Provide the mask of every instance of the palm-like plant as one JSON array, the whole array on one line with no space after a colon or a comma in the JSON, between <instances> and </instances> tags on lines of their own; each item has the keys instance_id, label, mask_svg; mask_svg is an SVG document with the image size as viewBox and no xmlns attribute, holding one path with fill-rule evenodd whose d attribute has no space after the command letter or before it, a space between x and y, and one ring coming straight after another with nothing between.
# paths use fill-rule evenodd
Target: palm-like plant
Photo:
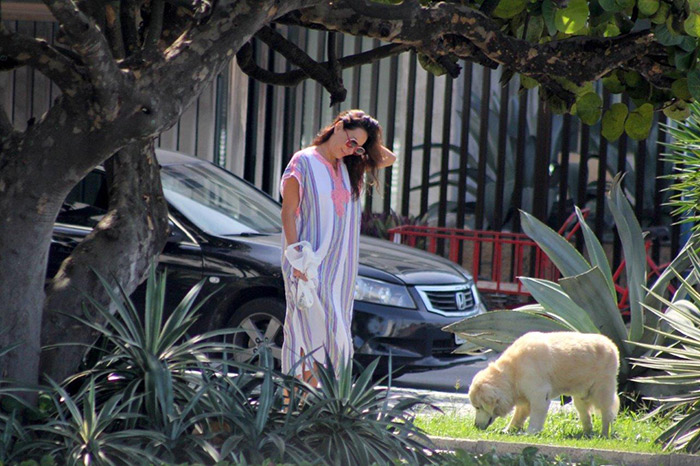
<instances>
[{"instance_id":1,"label":"palm-like plant","mask_svg":"<svg viewBox=\"0 0 700 466\"><path fill-rule=\"evenodd\" d=\"M678 255L647 291L646 252L642 230L629 203L623 194L619 174L613 181L608 197L608 204L613 215L624 251L626 262L626 274L630 305L630 321L628 329L618 309L617 296L611 270L602 246L577 209L588 255L588 260L560 235L527 213L521 212L521 222L524 230L544 251L563 275L558 283L546 280L520 277L537 303L508 311L496 311L469 318L445 328L469 341L459 350L471 351L476 347L485 347L501 352L516 338L529 331L550 331L563 330L605 334L617 344L621 357L620 383L625 384L633 371L627 360L632 357L639 357L646 351L643 346L633 343L652 343L657 335L651 330L658 326L658 316L646 310L660 307L659 296L663 296L669 283L675 276L673 270L684 270L690 265L689 252L697 248L697 237L692 237Z\"/></svg>"},{"instance_id":2,"label":"palm-like plant","mask_svg":"<svg viewBox=\"0 0 700 466\"><path fill-rule=\"evenodd\" d=\"M700 295L695 286L700 280L700 258L693 252L690 256L693 273L684 279L679 276L682 286L674 298L684 298L662 302L666 309L663 313L656 308L648 308L666 325L652 330L659 336L659 343L642 345L652 353L635 360L638 366L654 371L654 375L637 378L639 382L673 387L674 395L653 398L659 403L657 410L673 418L675 423L658 438L668 447L693 452L700 452ZM667 146L671 150L666 159L674 164L674 173L667 178L673 179L671 203L674 207L674 214L680 217L680 221L691 223L697 235L700 223L700 192L698 188L700 178L700 105L693 103L690 107L690 116L681 126L663 126L664 130L672 136L672 141Z\"/></svg>"},{"instance_id":3,"label":"palm-like plant","mask_svg":"<svg viewBox=\"0 0 700 466\"><path fill-rule=\"evenodd\" d=\"M665 160L673 163L674 169L673 173L665 177L674 181L670 189L673 193L669 202L674 208L673 213L681 222L694 224L693 229L697 230L700 226L700 192L697 188L700 184L700 105L696 102L690 105L690 117L681 125L675 126L663 125L662 129L673 137L671 142L666 145L672 152L665 154Z\"/></svg>"},{"instance_id":4,"label":"palm-like plant","mask_svg":"<svg viewBox=\"0 0 700 466\"><path fill-rule=\"evenodd\" d=\"M194 304L202 287L203 281L191 289L167 319L164 311L166 287L166 277L164 273L158 277L152 267L147 283L143 317L123 288L116 292L112 291L106 281L100 277L116 309L115 315L107 307L93 301L95 315L89 315L81 319L82 323L95 329L107 342L112 351L102 356L93 367L70 378L69 382L87 378L110 383L98 383L98 396L109 397L116 393L127 393L138 407L133 410L145 414L152 423L166 429L174 413L173 408L177 403L195 398L197 385L193 385L201 371L215 370L213 354L231 355L235 347L223 343L222 337L234 331L226 329L186 338L188 331L197 319L197 312L208 298Z\"/></svg>"},{"instance_id":5,"label":"palm-like plant","mask_svg":"<svg viewBox=\"0 0 700 466\"><path fill-rule=\"evenodd\" d=\"M638 366L651 370L654 374L636 378L638 382L663 386L672 386L674 395L650 397L659 404L653 414L663 413L675 421L658 439L668 447L693 452L700 452L700 293L692 285L698 283L700 267L700 259L692 253L693 273L685 279L679 276L682 284L677 295L685 299L661 300L667 309L662 312L653 308L649 308L665 325L652 330L659 336L659 343L640 345L652 353L633 360Z\"/></svg>"},{"instance_id":6,"label":"palm-like plant","mask_svg":"<svg viewBox=\"0 0 700 466\"><path fill-rule=\"evenodd\" d=\"M379 382L371 382L379 360L375 360L352 382L352 360L340 369L338 378L332 365L319 368L318 374L320 389L310 388L299 416L295 423L295 439L317 454L325 462L344 465L367 464L390 464L398 460L411 464L430 464L439 460L439 456L426 450L432 443L422 431L412 421L415 408L426 403L422 397L392 396L390 389L377 386Z\"/></svg>"},{"instance_id":7,"label":"palm-like plant","mask_svg":"<svg viewBox=\"0 0 700 466\"><path fill-rule=\"evenodd\" d=\"M29 428L34 437L22 452L48 452L68 464L91 460L106 464L133 464L189 461L199 464L212 464L222 461L261 463L265 461L329 464L355 464L386 463L402 457L413 464L431 462L433 457L427 438L413 423L408 410L423 402L418 398L394 398L371 382L376 363L372 364L353 383L351 365L341 368L339 381L332 367L319 369L323 387L318 389L276 370L270 353L262 348L259 366L236 361L236 348L221 342L221 338L234 330L223 330L189 338L186 333L194 321L198 307L193 304L200 287L195 287L166 320L164 313L165 278L151 271L147 285L145 310L141 316L125 292L111 293L116 309L115 316L95 303L96 312L105 323L101 324L90 315L81 320L98 331L112 349L106 353L90 368L68 380L71 392L56 384L46 389L54 404L41 423ZM291 394L291 400L286 404L285 394Z\"/></svg>"},{"instance_id":8,"label":"palm-like plant","mask_svg":"<svg viewBox=\"0 0 700 466\"><path fill-rule=\"evenodd\" d=\"M142 416L129 412L129 401L121 394L115 394L104 403L98 404L95 394L95 384L93 379L73 397L56 383L52 381L54 411L52 416L43 423L28 426L28 430L35 434L35 441L26 442L18 454L30 454L45 453L57 458L61 458L61 463L68 465L119 465L142 464L146 461L155 463L158 459L149 445L163 443L162 434L152 430L123 428L127 423Z\"/></svg>"}]
</instances>

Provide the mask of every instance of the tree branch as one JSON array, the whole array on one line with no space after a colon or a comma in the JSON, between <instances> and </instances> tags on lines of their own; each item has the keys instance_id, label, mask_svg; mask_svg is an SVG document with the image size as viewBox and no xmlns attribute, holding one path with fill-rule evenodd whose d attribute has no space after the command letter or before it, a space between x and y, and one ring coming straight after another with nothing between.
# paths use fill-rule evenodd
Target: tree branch
<instances>
[{"instance_id":1,"label":"tree branch","mask_svg":"<svg viewBox=\"0 0 700 466\"><path fill-rule=\"evenodd\" d=\"M184 92L193 96L213 78L229 62L221 57L231 58L259 30L281 16L298 9L319 5L328 0L218 0L208 17L183 34L164 51L164 61L153 66L159 68L158 73L176 77L169 82L191 82L193 86L186 90L179 86L169 90L172 98L176 99ZM185 106L190 102L184 101Z\"/></svg>"},{"instance_id":2,"label":"tree branch","mask_svg":"<svg viewBox=\"0 0 700 466\"><path fill-rule=\"evenodd\" d=\"M422 8L418 0L404 0L401 4L395 5L381 5L376 2L365 0L346 0L350 7L357 13L361 15L378 19L391 20L410 20L415 16L416 10Z\"/></svg>"},{"instance_id":3,"label":"tree branch","mask_svg":"<svg viewBox=\"0 0 700 466\"><path fill-rule=\"evenodd\" d=\"M331 95L331 105L345 100L347 93L342 81L342 74L336 71L340 71L340 67L335 62L335 53L330 51L332 44L329 44L329 61L323 64L318 63L301 49L270 27L264 27L254 35L267 44L272 50L276 51L282 55L293 64L304 70L304 72L311 76L325 88ZM248 66L252 60L252 54L247 60Z\"/></svg>"},{"instance_id":4,"label":"tree branch","mask_svg":"<svg viewBox=\"0 0 700 466\"><path fill-rule=\"evenodd\" d=\"M369 4L364 0L337 0L295 12L294 18L285 18L307 27L313 27L321 24L329 30L376 38L395 43L406 44L421 50L433 50L440 55L453 53L461 58L474 59L474 54L463 45L454 40L444 40L444 49L434 47L447 35L457 36L470 43L492 62L506 66L522 74L544 81L553 76L563 77L577 84L594 81L631 61L649 54L652 50L653 36L648 30L610 38L575 37L538 44L510 36L504 32L499 24L483 13L461 4L440 2L428 7L418 7L413 3L404 3L398 6L392 5ZM394 16L395 10L404 12L412 11L409 19L404 13Z\"/></svg>"},{"instance_id":5,"label":"tree branch","mask_svg":"<svg viewBox=\"0 0 700 466\"><path fill-rule=\"evenodd\" d=\"M162 33L164 12L165 5L164 0L151 0L151 8L147 31L143 46L146 55L153 53L157 50L157 45Z\"/></svg>"},{"instance_id":6,"label":"tree branch","mask_svg":"<svg viewBox=\"0 0 700 466\"><path fill-rule=\"evenodd\" d=\"M120 13L120 20L126 57L132 55L135 51L139 49L138 32L137 26L136 11L138 7L138 4L136 0L125 0L121 6Z\"/></svg>"},{"instance_id":7,"label":"tree branch","mask_svg":"<svg viewBox=\"0 0 700 466\"><path fill-rule=\"evenodd\" d=\"M656 87L662 89L671 89L674 79L670 78L675 68L653 60L649 57L645 56L645 57L636 58L629 61L625 68L639 72L647 81Z\"/></svg>"},{"instance_id":8,"label":"tree branch","mask_svg":"<svg viewBox=\"0 0 700 466\"><path fill-rule=\"evenodd\" d=\"M7 29L0 22L0 55L7 57L0 68L6 71L12 68L27 65L37 70L48 78L67 94L75 93L84 81L74 62L49 44L44 40L25 36Z\"/></svg>"},{"instance_id":9,"label":"tree branch","mask_svg":"<svg viewBox=\"0 0 700 466\"><path fill-rule=\"evenodd\" d=\"M115 59L123 59L126 55L126 50L122 32L121 13L121 2L111 2L104 5L105 13L105 33L111 48L112 54Z\"/></svg>"},{"instance_id":10,"label":"tree branch","mask_svg":"<svg viewBox=\"0 0 700 466\"><path fill-rule=\"evenodd\" d=\"M78 53L85 63L100 111L98 113L103 114L109 119L115 118L118 109L120 81L121 73L111 53L110 47L104 35L92 20L88 17L72 2L67 2L59 0L43 0L61 26L61 31L66 35L61 39Z\"/></svg>"},{"instance_id":11,"label":"tree branch","mask_svg":"<svg viewBox=\"0 0 700 466\"><path fill-rule=\"evenodd\" d=\"M309 78L315 78L311 70L299 69L281 73L276 73L259 67L252 59L252 50L248 43L237 53L238 64L244 72L253 78L267 84L286 86L294 86ZM338 59L338 64L341 69L345 69L361 65L372 63L378 60L401 53L409 49L408 46L400 44L388 44L375 49L358 54ZM330 63L324 62L316 64L326 68Z\"/></svg>"}]
</instances>

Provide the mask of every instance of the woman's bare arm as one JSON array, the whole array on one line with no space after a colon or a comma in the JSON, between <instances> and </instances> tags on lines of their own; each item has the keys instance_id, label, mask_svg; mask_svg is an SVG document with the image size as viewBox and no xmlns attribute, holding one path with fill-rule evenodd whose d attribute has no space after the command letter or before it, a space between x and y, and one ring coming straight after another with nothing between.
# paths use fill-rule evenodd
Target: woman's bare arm
<instances>
[{"instance_id":1,"label":"woman's bare arm","mask_svg":"<svg viewBox=\"0 0 700 466\"><path fill-rule=\"evenodd\" d=\"M285 181L282 194L283 198L282 203L281 217L284 235L288 245L298 242L298 233L296 229L296 216L300 201L299 190L299 181L294 177L290 177Z\"/></svg>"},{"instance_id":2,"label":"woman's bare arm","mask_svg":"<svg viewBox=\"0 0 700 466\"><path fill-rule=\"evenodd\" d=\"M299 181L294 177L290 177L284 183L282 195L283 197L281 215L283 230L287 246L298 242L298 233L296 227L296 217L298 208L300 203L299 188ZM306 281L307 277L299 269L294 269L292 274L296 277Z\"/></svg>"},{"instance_id":3,"label":"woman's bare arm","mask_svg":"<svg viewBox=\"0 0 700 466\"><path fill-rule=\"evenodd\" d=\"M381 158L377 164L377 168L380 169L390 166L397 160L396 154L391 151L386 147L382 146L381 154Z\"/></svg>"}]
</instances>

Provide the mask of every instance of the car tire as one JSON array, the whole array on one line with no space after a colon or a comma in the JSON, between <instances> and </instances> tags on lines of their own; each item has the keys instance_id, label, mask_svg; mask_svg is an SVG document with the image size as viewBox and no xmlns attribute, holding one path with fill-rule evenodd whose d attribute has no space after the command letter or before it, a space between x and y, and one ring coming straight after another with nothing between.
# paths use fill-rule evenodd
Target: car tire
<instances>
[{"instance_id":1,"label":"car tire","mask_svg":"<svg viewBox=\"0 0 700 466\"><path fill-rule=\"evenodd\" d=\"M241 362L254 363L258 362L261 346L267 346L271 351L274 361L274 368L281 369L281 351L283 339L283 327L286 310L284 301L274 298L258 298L246 303L239 308L229 320L228 327L239 328L243 331L235 333L232 337L233 343L243 349L237 353L236 360Z\"/></svg>"}]
</instances>

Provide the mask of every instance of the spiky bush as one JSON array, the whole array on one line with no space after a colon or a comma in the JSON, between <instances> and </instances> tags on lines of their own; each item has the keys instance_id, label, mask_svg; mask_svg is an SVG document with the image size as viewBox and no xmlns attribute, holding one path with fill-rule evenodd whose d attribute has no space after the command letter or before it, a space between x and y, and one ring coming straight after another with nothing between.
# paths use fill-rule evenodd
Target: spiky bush
<instances>
[{"instance_id":1,"label":"spiky bush","mask_svg":"<svg viewBox=\"0 0 700 466\"><path fill-rule=\"evenodd\" d=\"M212 464L226 462L237 464L260 464L264 462L330 464L393 464L396 459L412 464L429 464L439 459L426 436L413 424L412 409L424 402L421 398L397 396L374 380L375 361L352 379L352 362L338 369L321 366L318 376L322 384L319 389L276 370L269 349L262 347L259 363L253 366L236 360L238 348L224 342L224 336L236 330L224 330L187 338L187 333L196 319L198 307L194 304L201 285L194 288L167 319L164 311L165 277L151 272L148 280L144 313L140 313L123 290L112 294L116 314L93 301L94 310L83 317L82 322L99 332L108 351L102 352L93 365L61 384L51 381L44 387L25 388L40 392L39 408L27 406L17 394L18 387L0 386L0 397L11 402L0 416L0 459L10 465L26 459L63 464L120 465L174 463Z\"/></svg>"}]
</instances>

